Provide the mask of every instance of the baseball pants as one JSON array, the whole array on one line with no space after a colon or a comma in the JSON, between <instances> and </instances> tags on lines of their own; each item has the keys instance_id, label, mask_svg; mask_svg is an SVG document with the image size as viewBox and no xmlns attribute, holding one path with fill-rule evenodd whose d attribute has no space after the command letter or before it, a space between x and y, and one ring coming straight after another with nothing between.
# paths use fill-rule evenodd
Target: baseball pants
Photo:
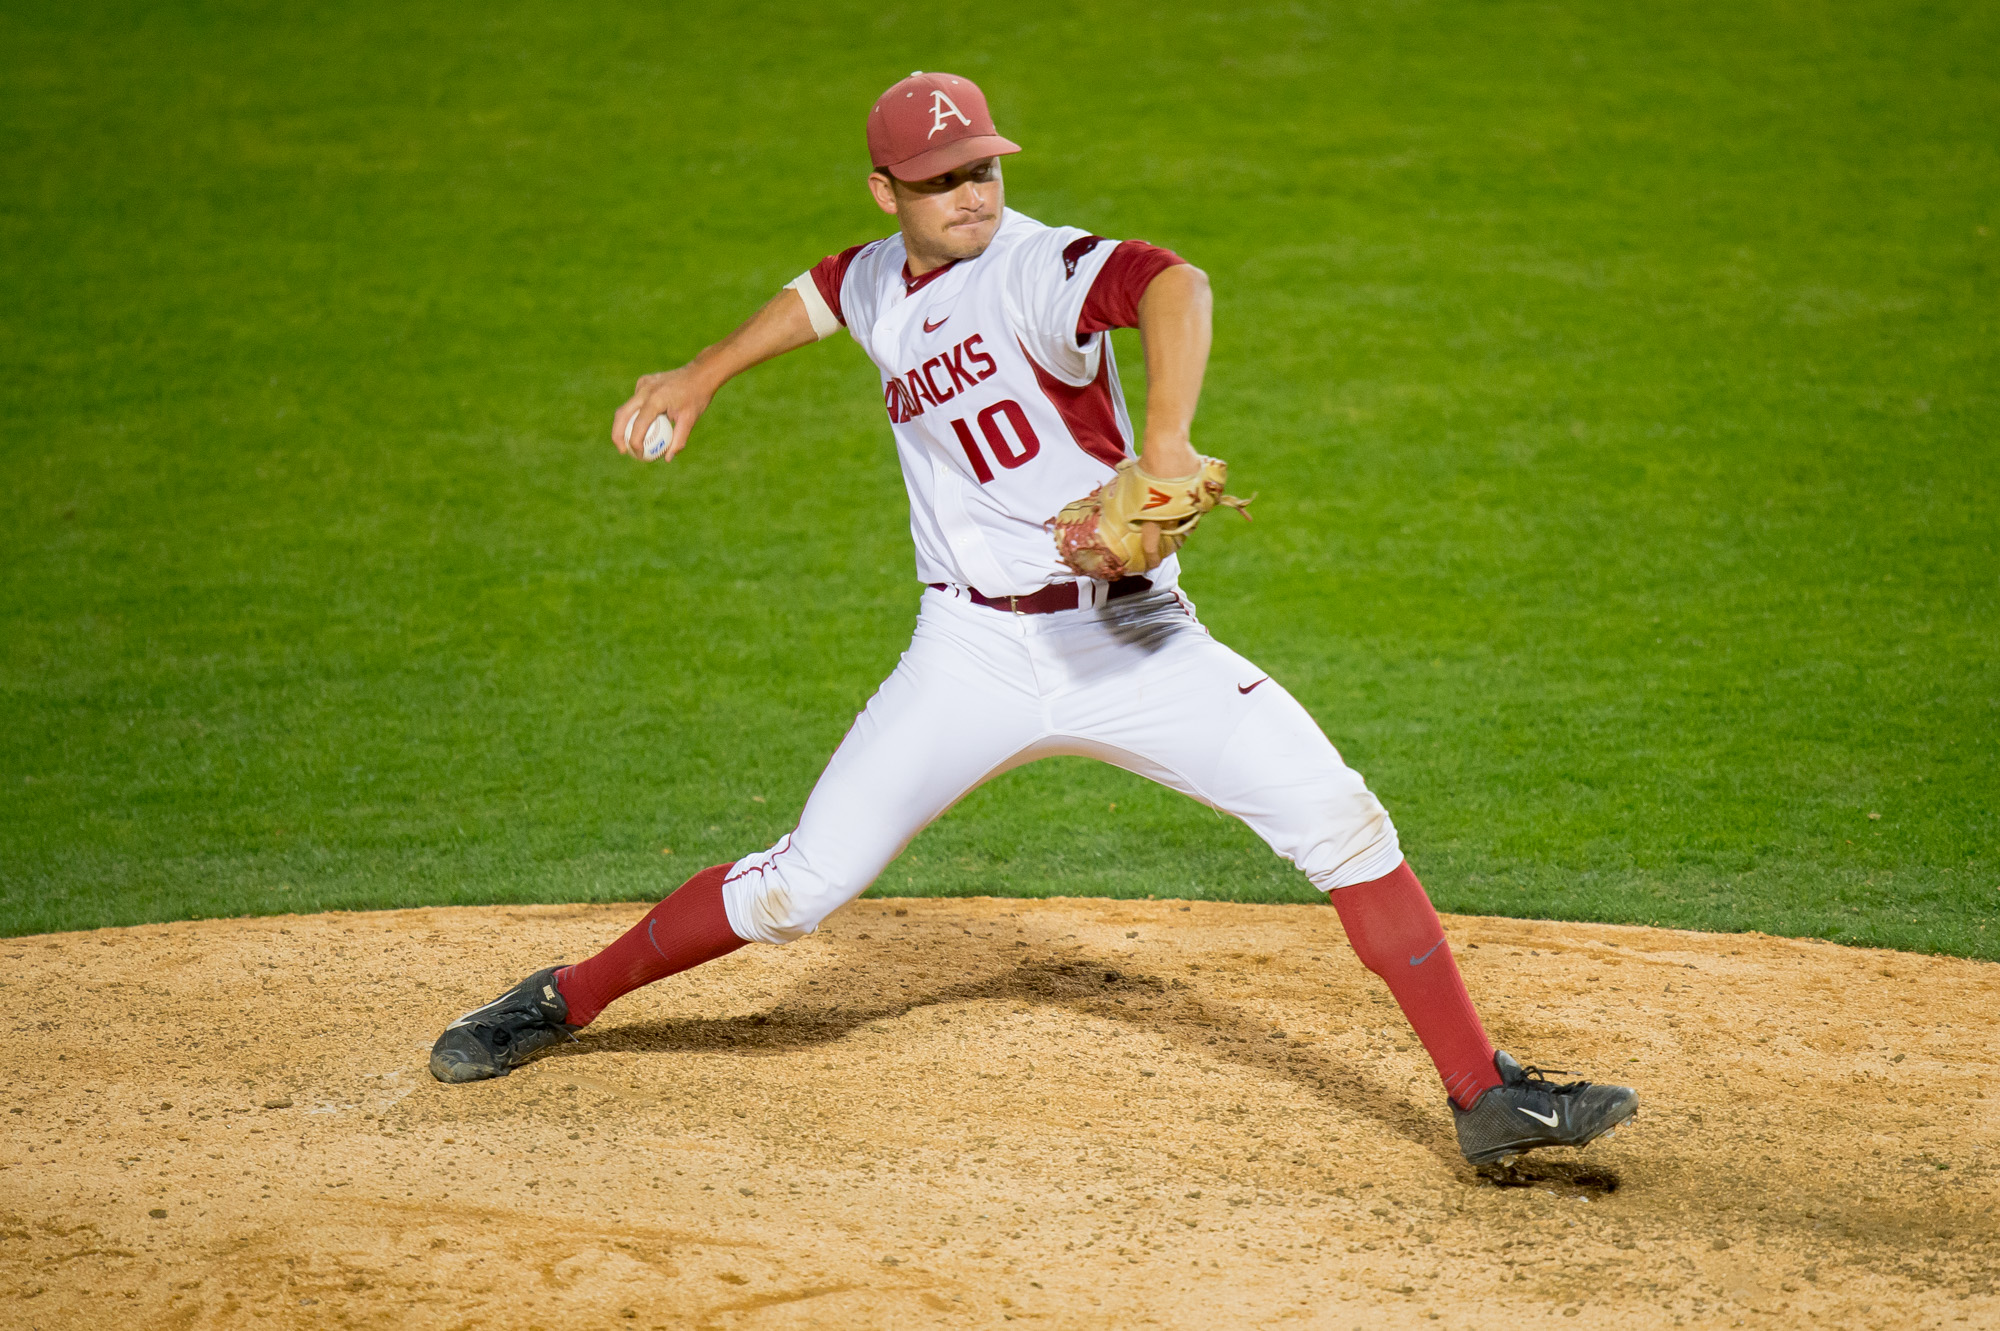
<instances>
[{"instance_id":1,"label":"baseball pants","mask_svg":"<svg viewBox=\"0 0 2000 1331\"><path fill-rule=\"evenodd\" d=\"M1038 615L1013 614L977 605L958 589L927 589L911 645L842 741L809 797L794 832L733 865L721 889L730 927L742 939L782 945L810 933L832 912L861 893L921 830L985 780L1040 758L1073 754L1109 762L1240 818L1323 891L1380 879L1403 861L1396 832L1384 808L1298 703L1252 664L1212 638L1178 590L1155 590L1098 607Z\"/></svg>"}]
</instances>

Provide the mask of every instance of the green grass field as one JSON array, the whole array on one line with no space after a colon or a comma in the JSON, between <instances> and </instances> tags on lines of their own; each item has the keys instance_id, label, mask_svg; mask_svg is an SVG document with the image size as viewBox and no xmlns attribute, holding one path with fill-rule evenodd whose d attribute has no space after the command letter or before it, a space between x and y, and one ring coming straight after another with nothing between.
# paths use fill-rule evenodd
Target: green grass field
<instances>
[{"instance_id":1,"label":"green grass field","mask_svg":"<svg viewBox=\"0 0 2000 1331\"><path fill-rule=\"evenodd\" d=\"M997 5L959 22L917 5L406 5L86 4L0 13L0 449L0 933L184 917L425 903L656 898L693 869L761 847L789 826L831 748L906 642L916 600L901 482L868 365L845 338L764 368L725 392L681 463L644 469L612 453L604 429L635 375L684 360L820 255L885 231L863 190L862 116L881 87L920 66L975 76L1024 153L1008 163L1009 203L1039 218L1169 244L1211 272L1219 337L1197 438L1261 496L1254 526L1214 520L1192 548L1184 581L1216 632L1291 687L1385 799L1441 909L1799 934L2000 959L2000 556L1996 556L2000 9L1929 4L1294 4L1205 11L1135 4ZM1238 826L1114 770L1066 760L1020 771L975 794L916 842L875 891L1308 899L1303 881Z\"/></svg>"}]
</instances>

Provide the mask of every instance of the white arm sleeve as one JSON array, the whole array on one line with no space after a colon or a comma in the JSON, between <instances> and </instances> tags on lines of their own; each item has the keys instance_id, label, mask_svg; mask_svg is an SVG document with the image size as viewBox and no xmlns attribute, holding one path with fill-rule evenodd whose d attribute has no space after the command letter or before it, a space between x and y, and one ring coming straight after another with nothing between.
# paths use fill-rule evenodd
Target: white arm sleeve
<instances>
[{"instance_id":1,"label":"white arm sleeve","mask_svg":"<svg viewBox=\"0 0 2000 1331\"><path fill-rule=\"evenodd\" d=\"M805 304L816 337L822 340L842 330L843 325L820 293L811 272L807 271L787 284L787 288L798 291Z\"/></svg>"}]
</instances>

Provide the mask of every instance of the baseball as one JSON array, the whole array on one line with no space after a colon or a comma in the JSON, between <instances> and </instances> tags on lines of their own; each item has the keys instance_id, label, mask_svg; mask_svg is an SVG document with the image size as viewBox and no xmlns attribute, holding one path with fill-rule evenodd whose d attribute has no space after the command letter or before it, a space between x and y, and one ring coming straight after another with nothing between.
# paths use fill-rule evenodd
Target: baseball
<instances>
[{"instance_id":1,"label":"baseball","mask_svg":"<svg viewBox=\"0 0 2000 1331\"><path fill-rule=\"evenodd\" d=\"M674 433L674 422L665 414L658 415L649 427L642 443L642 458L647 461L658 460L665 452L671 443Z\"/></svg>"}]
</instances>

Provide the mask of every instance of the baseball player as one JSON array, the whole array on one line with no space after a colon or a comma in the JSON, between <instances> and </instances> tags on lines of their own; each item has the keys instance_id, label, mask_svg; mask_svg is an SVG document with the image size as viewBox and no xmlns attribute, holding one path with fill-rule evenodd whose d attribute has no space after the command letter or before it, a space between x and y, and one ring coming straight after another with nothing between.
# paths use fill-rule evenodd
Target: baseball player
<instances>
[{"instance_id":1,"label":"baseball player","mask_svg":"<svg viewBox=\"0 0 2000 1331\"><path fill-rule=\"evenodd\" d=\"M997 132L980 89L961 76L917 72L885 91L868 115L869 189L898 232L820 260L728 336L676 370L645 376L611 422L614 443L634 458L677 456L717 390L753 365L845 331L873 359L908 493L922 603L910 647L837 748L791 832L769 847L698 872L624 935L582 963L542 970L449 1025L433 1047L431 1072L446 1083L499 1077L590 1023L621 994L754 943L789 944L863 891L919 831L986 779L1045 756L1082 754L1124 767L1243 820L1330 897L1361 960L1385 981L1438 1069L1466 1158L1478 1166L1546 1146L1583 1146L1637 1113L1632 1089L1584 1082L1558 1085L1490 1044L1429 899L1406 862L1388 813L1285 688L1211 636L1178 586L1178 551L1206 511L1226 503L1224 464L1196 453L1189 436L1211 344L1209 279L1169 250L1046 225L1006 208L1001 159L1020 150ZM1146 430L1136 445L1108 334L1138 327L1148 370Z\"/></svg>"}]
</instances>

